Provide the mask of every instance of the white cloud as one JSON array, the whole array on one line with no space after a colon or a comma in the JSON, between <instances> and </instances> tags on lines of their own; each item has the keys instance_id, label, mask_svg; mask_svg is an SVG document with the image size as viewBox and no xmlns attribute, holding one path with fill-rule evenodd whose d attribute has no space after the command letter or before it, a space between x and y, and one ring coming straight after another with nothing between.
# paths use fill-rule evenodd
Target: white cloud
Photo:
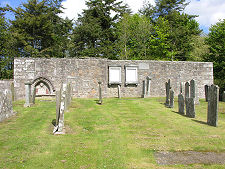
<instances>
[{"instance_id":1,"label":"white cloud","mask_svg":"<svg viewBox=\"0 0 225 169\"><path fill-rule=\"evenodd\" d=\"M221 19L225 19L225 0L191 0L190 4L186 7L185 12L189 14L200 15L196 19L202 27L204 27L208 28L213 24L214 24L220 20Z\"/></svg>"},{"instance_id":2,"label":"white cloud","mask_svg":"<svg viewBox=\"0 0 225 169\"><path fill-rule=\"evenodd\" d=\"M64 11L63 9L64 14L60 15L64 18L67 16L70 19L77 19L78 14L81 14L83 10L83 9L87 9L86 5L85 7L85 0L66 0L62 2L62 4L65 9ZM123 2L128 4L131 9L134 13L137 13L139 9L143 6L144 0L124 0ZM154 1L155 0L148 0L150 3L155 4Z\"/></svg>"}]
</instances>

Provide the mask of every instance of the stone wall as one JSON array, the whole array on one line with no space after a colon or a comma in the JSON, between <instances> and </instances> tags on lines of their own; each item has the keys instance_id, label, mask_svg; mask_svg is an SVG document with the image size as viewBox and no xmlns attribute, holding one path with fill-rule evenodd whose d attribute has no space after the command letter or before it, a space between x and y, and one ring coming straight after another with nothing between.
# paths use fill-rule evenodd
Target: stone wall
<instances>
[{"instance_id":1,"label":"stone wall","mask_svg":"<svg viewBox=\"0 0 225 169\"><path fill-rule=\"evenodd\" d=\"M73 58L53 58L49 59L35 58L15 58L14 63L14 83L17 98L24 98L25 94L25 82L30 82L36 85L38 84L38 79L46 79L42 82L53 92L49 95L55 94L55 90L59 90L61 82L69 82L72 84L73 94L74 97L89 98L98 98L98 81L102 81L102 91L103 97L117 97L117 85L109 85L108 81L109 77L108 72L108 66L113 65L117 65L121 66L121 78L122 82L121 87L121 97L141 97L142 93L143 82L147 76L151 76L151 81L150 96L165 96L165 82L171 79L171 85L174 91L176 97L179 93L180 82L186 82L195 79L198 90L199 97L204 99L204 84L213 84L213 63L209 62L202 62L162 61L140 60L112 60L96 58L85 58L81 59ZM138 85L125 85L125 65L136 65L138 68Z\"/></svg>"},{"instance_id":2,"label":"stone wall","mask_svg":"<svg viewBox=\"0 0 225 169\"><path fill-rule=\"evenodd\" d=\"M6 119L14 114L12 104L12 95L11 86L13 82L12 80L0 80L0 122Z\"/></svg>"}]
</instances>

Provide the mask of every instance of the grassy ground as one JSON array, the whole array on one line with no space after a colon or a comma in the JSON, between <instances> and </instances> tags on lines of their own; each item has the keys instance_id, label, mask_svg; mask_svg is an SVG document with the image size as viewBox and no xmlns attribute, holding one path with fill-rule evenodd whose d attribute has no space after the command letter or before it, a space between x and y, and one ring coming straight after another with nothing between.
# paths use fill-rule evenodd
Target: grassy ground
<instances>
[{"instance_id":1,"label":"grassy ground","mask_svg":"<svg viewBox=\"0 0 225 169\"><path fill-rule=\"evenodd\" d=\"M188 165L179 165L161 166L156 163L154 156L154 151L183 151L187 150L225 152L225 103L220 103L218 127L212 127L205 124L207 117L207 103L202 100L200 105L196 106L196 119L190 119L177 113L177 101L174 109L165 108L163 104L165 98L130 99L104 99L103 105L97 105L95 99L74 99L70 109L65 114L66 135L54 136L52 133L53 127L52 122L55 118L55 101L50 102L38 100L35 106L28 108L23 108L24 101L15 102L14 109L18 114L10 119L0 123L0 168L31 168L29 169L40 168L113 168L117 169L122 168L225 168L225 165L206 165L200 164Z\"/></svg>"}]
</instances>

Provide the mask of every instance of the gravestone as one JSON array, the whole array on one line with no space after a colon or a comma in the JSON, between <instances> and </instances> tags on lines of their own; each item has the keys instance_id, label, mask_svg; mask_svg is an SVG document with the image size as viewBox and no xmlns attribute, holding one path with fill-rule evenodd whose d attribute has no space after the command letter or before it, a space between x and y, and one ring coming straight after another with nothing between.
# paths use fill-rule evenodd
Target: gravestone
<instances>
[{"instance_id":1,"label":"gravestone","mask_svg":"<svg viewBox=\"0 0 225 169\"><path fill-rule=\"evenodd\" d=\"M210 87L209 85L208 96L208 105L207 120L207 124L212 125L210 126L215 126L215 128L218 124L218 110L219 94L219 87L215 85L211 85Z\"/></svg>"},{"instance_id":2,"label":"gravestone","mask_svg":"<svg viewBox=\"0 0 225 169\"><path fill-rule=\"evenodd\" d=\"M12 81L11 85L11 89L12 97L12 101L15 101L15 92L14 83Z\"/></svg>"},{"instance_id":3,"label":"gravestone","mask_svg":"<svg viewBox=\"0 0 225 169\"><path fill-rule=\"evenodd\" d=\"M59 126L58 127L59 123L60 111L61 95L61 88L60 91L56 91L56 121L55 126L53 132L53 134L57 131Z\"/></svg>"},{"instance_id":4,"label":"gravestone","mask_svg":"<svg viewBox=\"0 0 225 169\"><path fill-rule=\"evenodd\" d=\"M174 91L172 90L170 90L170 101L169 108L173 108L174 106Z\"/></svg>"},{"instance_id":5,"label":"gravestone","mask_svg":"<svg viewBox=\"0 0 225 169\"><path fill-rule=\"evenodd\" d=\"M142 98L145 98L146 96L146 83L144 79L143 81L143 85L142 94Z\"/></svg>"},{"instance_id":6,"label":"gravestone","mask_svg":"<svg viewBox=\"0 0 225 169\"><path fill-rule=\"evenodd\" d=\"M186 106L186 116L191 118L195 118L195 109L194 98L186 98L186 102L185 100Z\"/></svg>"},{"instance_id":7,"label":"gravestone","mask_svg":"<svg viewBox=\"0 0 225 169\"><path fill-rule=\"evenodd\" d=\"M182 82L180 82L180 93L181 95L183 91L182 90Z\"/></svg>"},{"instance_id":8,"label":"gravestone","mask_svg":"<svg viewBox=\"0 0 225 169\"><path fill-rule=\"evenodd\" d=\"M168 82L165 83L166 91L166 100L165 105L168 106L169 106L169 99L170 87Z\"/></svg>"},{"instance_id":9,"label":"gravestone","mask_svg":"<svg viewBox=\"0 0 225 169\"><path fill-rule=\"evenodd\" d=\"M119 84L118 87L118 98L121 98L121 89Z\"/></svg>"},{"instance_id":10,"label":"gravestone","mask_svg":"<svg viewBox=\"0 0 225 169\"><path fill-rule=\"evenodd\" d=\"M61 96L60 105L60 109L59 116L60 114L59 118L58 129L57 133L54 134L65 134L64 125L64 117L65 107L66 91L67 85L68 84L64 83L62 85Z\"/></svg>"},{"instance_id":11,"label":"gravestone","mask_svg":"<svg viewBox=\"0 0 225 169\"><path fill-rule=\"evenodd\" d=\"M99 99L98 104L102 104L102 91L101 86L102 82L98 82L99 86Z\"/></svg>"},{"instance_id":12,"label":"gravestone","mask_svg":"<svg viewBox=\"0 0 225 169\"><path fill-rule=\"evenodd\" d=\"M223 91L222 96L222 101L225 102L225 91Z\"/></svg>"},{"instance_id":13,"label":"gravestone","mask_svg":"<svg viewBox=\"0 0 225 169\"><path fill-rule=\"evenodd\" d=\"M189 85L190 87L189 82L186 82L185 85L185 101L187 97L188 99L190 95L189 92Z\"/></svg>"},{"instance_id":14,"label":"gravestone","mask_svg":"<svg viewBox=\"0 0 225 169\"><path fill-rule=\"evenodd\" d=\"M185 114L184 109L184 104L185 106L184 102L184 98L182 94L179 94L178 97L178 111L179 113L184 115Z\"/></svg>"},{"instance_id":15,"label":"gravestone","mask_svg":"<svg viewBox=\"0 0 225 169\"><path fill-rule=\"evenodd\" d=\"M205 92L205 101L208 102L208 94L209 86L207 85L204 86Z\"/></svg>"},{"instance_id":16,"label":"gravestone","mask_svg":"<svg viewBox=\"0 0 225 169\"><path fill-rule=\"evenodd\" d=\"M31 105L31 83L27 82L26 84L25 82L25 102L24 107L30 107Z\"/></svg>"},{"instance_id":17,"label":"gravestone","mask_svg":"<svg viewBox=\"0 0 225 169\"><path fill-rule=\"evenodd\" d=\"M194 98L194 100L195 104L199 104L198 92L197 91L196 84L194 79L193 78L190 82L190 97L193 98Z\"/></svg>"},{"instance_id":18,"label":"gravestone","mask_svg":"<svg viewBox=\"0 0 225 169\"><path fill-rule=\"evenodd\" d=\"M147 90L146 95L149 96L150 96L150 92L151 82L151 77L149 76L147 76Z\"/></svg>"},{"instance_id":19,"label":"gravestone","mask_svg":"<svg viewBox=\"0 0 225 169\"><path fill-rule=\"evenodd\" d=\"M36 91L36 87L34 87L32 94L32 98L31 96L32 100L32 104L35 104Z\"/></svg>"}]
</instances>

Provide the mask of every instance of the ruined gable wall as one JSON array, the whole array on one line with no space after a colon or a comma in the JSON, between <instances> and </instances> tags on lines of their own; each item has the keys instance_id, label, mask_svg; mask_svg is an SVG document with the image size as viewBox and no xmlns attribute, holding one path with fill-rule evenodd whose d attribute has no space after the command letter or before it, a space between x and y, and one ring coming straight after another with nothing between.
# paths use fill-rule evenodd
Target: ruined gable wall
<instances>
[{"instance_id":1,"label":"ruined gable wall","mask_svg":"<svg viewBox=\"0 0 225 169\"><path fill-rule=\"evenodd\" d=\"M140 97L142 94L143 79L144 81L148 75L152 77L151 83L150 96L165 96L165 82L171 79L171 85L175 92L175 96L178 95L180 83L181 82L191 81L190 80L195 78L198 89L199 95L202 99L204 96L204 84L213 84L213 64L209 62L202 62L162 61L140 60L111 60L99 58L85 58L81 59L73 58L53 58L49 59L39 58L15 58L14 63L14 79L16 95L17 98L24 98L25 94L24 83L28 81L31 82L39 77L43 77L49 80L53 84L55 89L59 90L61 82L68 81L72 83L73 93L73 97L90 98L98 98L98 81L102 81L102 85L103 97L117 97L117 85L108 85L108 66L113 65L120 65L122 70L121 75L122 84L121 85L121 97ZM125 67L123 67L129 65L136 65L138 68L138 85L125 85Z\"/></svg>"}]
</instances>

